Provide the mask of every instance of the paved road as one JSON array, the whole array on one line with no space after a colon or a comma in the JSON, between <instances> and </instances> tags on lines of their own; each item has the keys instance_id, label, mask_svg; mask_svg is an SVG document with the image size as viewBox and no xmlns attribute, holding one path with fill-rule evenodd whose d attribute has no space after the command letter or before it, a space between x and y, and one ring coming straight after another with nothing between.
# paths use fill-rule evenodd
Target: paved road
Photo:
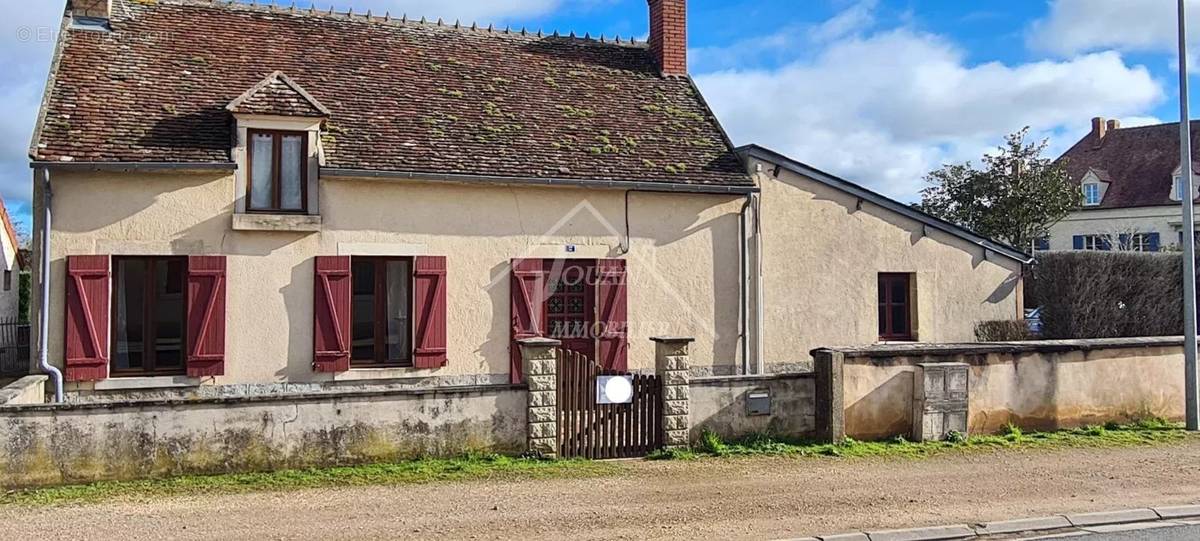
<instances>
[{"instance_id":1,"label":"paved road","mask_svg":"<svg viewBox=\"0 0 1200 541\"><path fill-rule=\"evenodd\" d=\"M1173 526L1151 525L1145 525L1154 527L1119 532L1101 533L1081 533L1079 537L1068 537L1065 539L1078 539L1078 541L1193 541L1200 540L1200 525ZM1064 539L1061 537L1042 537L1037 539Z\"/></svg>"},{"instance_id":2,"label":"paved road","mask_svg":"<svg viewBox=\"0 0 1200 541\"><path fill-rule=\"evenodd\" d=\"M625 472L611 477L514 482L496 480L399 486L337 488L291 492L163 498L60 508L0 508L0 540L269 539L273 540L444 539L569 539L573 541L628 539L686 539L759 540L803 537L816 534L976 522L1063 513L1103 511L1144 506L1193 504L1200 500L1200 468L1195 467L1200 438L1177 444L1134 448L953 453L925 459L770 458L619 463Z\"/></svg>"}]
</instances>

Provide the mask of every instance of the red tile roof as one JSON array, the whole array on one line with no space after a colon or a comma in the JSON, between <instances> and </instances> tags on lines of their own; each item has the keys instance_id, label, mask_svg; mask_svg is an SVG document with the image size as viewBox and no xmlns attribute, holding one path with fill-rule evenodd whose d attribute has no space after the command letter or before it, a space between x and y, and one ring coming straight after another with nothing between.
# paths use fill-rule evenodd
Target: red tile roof
<instances>
[{"instance_id":1,"label":"red tile roof","mask_svg":"<svg viewBox=\"0 0 1200 541\"><path fill-rule=\"evenodd\" d=\"M1099 208L1121 208L1179 204L1171 199L1174 182L1173 175L1180 162L1179 123L1155 125L1108 130L1101 145L1096 146L1094 135L1088 134L1058 159L1065 160L1068 173L1074 181L1080 182L1090 169L1096 170L1101 179L1110 182ZM1192 153L1200 158L1200 121L1192 121Z\"/></svg>"},{"instance_id":2,"label":"red tile roof","mask_svg":"<svg viewBox=\"0 0 1200 541\"><path fill-rule=\"evenodd\" d=\"M112 34L75 30L64 31L55 77L32 153L36 161L117 162L229 162L232 119L225 106L277 70L286 74L330 111L323 140L327 167L423 173L750 186L751 182L714 117L688 78L662 76L646 46L446 25L193 0L113 1ZM288 95L288 89L271 85L267 92Z\"/></svg>"}]
</instances>

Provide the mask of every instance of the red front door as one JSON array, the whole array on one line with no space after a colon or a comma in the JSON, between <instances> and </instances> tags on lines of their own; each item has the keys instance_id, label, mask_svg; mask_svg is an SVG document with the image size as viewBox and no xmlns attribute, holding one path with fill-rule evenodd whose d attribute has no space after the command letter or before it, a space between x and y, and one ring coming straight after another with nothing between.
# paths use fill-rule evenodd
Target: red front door
<instances>
[{"instance_id":1,"label":"red front door","mask_svg":"<svg viewBox=\"0 0 1200 541\"><path fill-rule=\"evenodd\" d=\"M595 299L595 264L591 261L547 260L549 295L547 301L547 313L549 337L562 341L565 349L583 354L591 359L595 358L595 337L594 332L596 320Z\"/></svg>"}]
</instances>

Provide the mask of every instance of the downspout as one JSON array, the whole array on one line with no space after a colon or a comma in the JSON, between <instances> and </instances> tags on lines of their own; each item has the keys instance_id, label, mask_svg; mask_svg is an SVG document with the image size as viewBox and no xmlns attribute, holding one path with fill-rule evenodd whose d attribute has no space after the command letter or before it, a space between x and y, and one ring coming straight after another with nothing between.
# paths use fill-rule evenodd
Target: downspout
<instances>
[{"instance_id":1,"label":"downspout","mask_svg":"<svg viewBox=\"0 0 1200 541\"><path fill-rule=\"evenodd\" d=\"M754 229L755 284L754 288L755 322L755 354L758 374L765 374L763 349L764 335L763 329L764 311L762 287L763 281L761 205L761 195L752 195L753 205Z\"/></svg>"},{"instance_id":2,"label":"downspout","mask_svg":"<svg viewBox=\"0 0 1200 541\"><path fill-rule=\"evenodd\" d=\"M41 370L51 376L55 385L55 403L64 403L63 374L58 368L50 364L48 358L50 294L50 243L51 219L51 201L52 197L49 168L42 168L42 179L44 214L41 235L40 273L41 301L39 312L39 330L38 341L39 363Z\"/></svg>"},{"instance_id":3,"label":"downspout","mask_svg":"<svg viewBox=\"0 0 1200 541\"><path fill-rule=\"evenodd\" d=\"M746 375L751 374L750 319L750 308L749 304L750 290L750 283L748 225L748 213L752 205L753 196L748 194L739 216L739 231L740 271L739 275L740 287L740 303L742 374Z\"/></svg>"}]
</instances>

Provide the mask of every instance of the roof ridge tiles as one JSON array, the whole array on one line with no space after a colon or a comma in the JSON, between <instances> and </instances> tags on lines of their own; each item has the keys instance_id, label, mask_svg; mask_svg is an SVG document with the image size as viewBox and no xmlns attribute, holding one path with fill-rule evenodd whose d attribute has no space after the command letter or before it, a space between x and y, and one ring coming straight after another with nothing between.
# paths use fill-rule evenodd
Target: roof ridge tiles
<instances>
[{"instance_id":1,"label":"roof ridge tiles","mask_svg":"<svg viewBox=\"0 0 1200 541\"><path fill-rule=\"evenodd\" d=\"M355 14L352 6L345 12L338 11L335 5L331 4L328 10L318 10L315 2L310 2L309 9L298 9L294 0L288 8L279 8L274 0L267 0L266 5L260 0L253 0L249 3L239 2L235 0L158 0L155 4L210 7L253 12L291 15L301 17L310 17L326 19L355 20L394 26L420 25L424 27L477 33L481 28L475 20L469 26L457 20L451 26L441 18L432 21L422 17L419 21L408 18L405 12L400 19L392 17L389 11L382 16L373 14L370 9L364 14ZM582 38L572 31L567 36L555 30L551 35L540 30L536 33L528 32L524 27L519 33L506 26L502 31L489 24L486 31L496 36L520 36L526 38L533 37L544 39L548 36L564 40L570 40L584 45L588 44L637 48L647 48L645 41L640 43L636 38L612 40L592 37L588 31Z\"/></svg>"}]
</instances>

